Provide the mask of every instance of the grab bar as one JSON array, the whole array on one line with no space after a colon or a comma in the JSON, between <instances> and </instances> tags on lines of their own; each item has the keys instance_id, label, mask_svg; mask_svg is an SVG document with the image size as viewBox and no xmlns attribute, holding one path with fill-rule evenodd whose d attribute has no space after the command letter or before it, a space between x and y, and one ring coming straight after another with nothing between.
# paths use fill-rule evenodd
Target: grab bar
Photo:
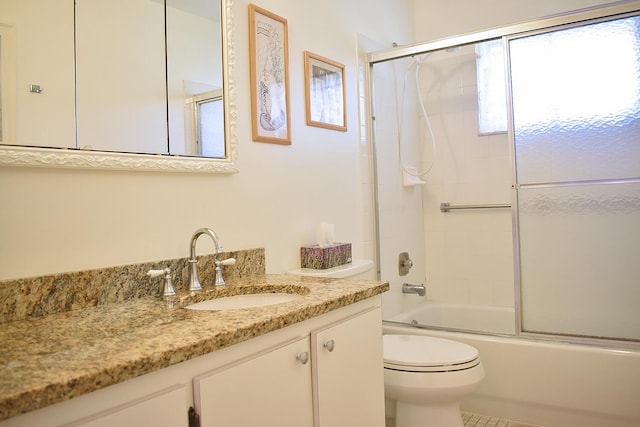
<instances>
[{"instance_id":1,"label":"grab bar","mask_svg":"<svg viewBox=\"0 0 640 427\"><path fill-rule=\"evenodd\" d=\"M448 212L452 210L463 209L484 209L505 208L511 208L511 204L485 204L479 205L481 204L471 205L451 205L447 202L445 202L440 204L440 209L442 213Z\"/></svg>"}]
</instances>

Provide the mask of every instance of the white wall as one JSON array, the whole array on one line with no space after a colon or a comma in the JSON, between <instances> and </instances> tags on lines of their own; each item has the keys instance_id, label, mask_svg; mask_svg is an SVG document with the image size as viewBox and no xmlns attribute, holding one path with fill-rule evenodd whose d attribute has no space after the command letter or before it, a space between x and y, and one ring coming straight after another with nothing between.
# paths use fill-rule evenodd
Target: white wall
<instances>
[{"instance_id":1,"label":"white wall","mask_svg":"<svg viewBox=\"0 0 640 427\"><path fill-rule=\"evenodd\" d=\"M513 307L514 299L511 212L507 209L453 211L446 213L440 212L440 203L447 202L453 205L484 204L510 204L511 166L507 133L492 135L478 135L478 108L476 74L476 57L474 46L466 46L455 52L436 52L430 56L421 68L421 90L437 146L433 171L425 177L424 218L427 279L430 299L450 302ZM424 119L419 117L425 130Z\"/></svg>"},{"instance_id":2,"label":"white wall","mask_svg":"<svg viewBox=\"0 0 640 427\"><path fill-rule=\"evenodd\" d=\"M485 0L481 2L474 0L459 0L454 2L443 0L414 0L415 14L415 41L429 41L488 29L501 26L537 19L551 15L564 13L579 9L616 3L612 1L594 0L539 0L535 1L519 0Z\"/></svg>"},{"instance_id":3,"label":"white wall","mask_svg":"<svg viewBox=\"0 0 640 427\"><path fill-rule=\"evenodd\" d=\"M316 224L321 221L335 222L337 240L354 243L354 257L370 256L371 243L363 231L361 178L359 172L356 33L361 33L384 44L412 42L412 1L382 0L323 1L265 0L257 4L288 20L290 68L292 146L283 146L251 142L248 40L248 0L235 0L236 71L238 106L239 174L222 176L186 173L134 172L1 167L0 175L0 279L13 278L162 259L188 256L190 235L199 227L207 226L216 230L229 250L266 247L267 272L279 273L299 266L299 246L313 242ZM304 117L303 50L308 50L346 64L348 132L339 132L306 126ZM204 239L198 246L199 253L211 253L214 247Z\"/></svg>"}]
</instances>

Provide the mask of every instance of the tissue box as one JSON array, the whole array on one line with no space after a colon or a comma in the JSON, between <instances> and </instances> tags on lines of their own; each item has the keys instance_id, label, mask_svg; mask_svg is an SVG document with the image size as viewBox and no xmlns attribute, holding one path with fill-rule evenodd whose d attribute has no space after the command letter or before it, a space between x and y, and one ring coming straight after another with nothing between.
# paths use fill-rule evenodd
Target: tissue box
<instances>
[{"instance_id":1,"label":"tissue box","mask_svg":"<svg viewBox=\"0 0 640 427\"><path fill-rule=\"evenodd\" d=\"M350 243L336 243L325 246L313 245L301 247L301 268L326 269L335 267L349 263L352 261L352 251Z\"/></svg>"}]
</instances>

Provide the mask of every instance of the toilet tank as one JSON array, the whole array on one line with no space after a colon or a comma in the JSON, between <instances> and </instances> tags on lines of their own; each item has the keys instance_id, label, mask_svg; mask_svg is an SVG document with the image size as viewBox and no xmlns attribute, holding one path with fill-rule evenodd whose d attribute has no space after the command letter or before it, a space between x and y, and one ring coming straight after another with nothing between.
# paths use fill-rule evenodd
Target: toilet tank
<instances>
[{"instance_id":1,"label":"toilet tank","mask_svg":"<svg viewBox=\"0 0 640 427\"><path fill-rule=\"evenodd\" d=\"M319 277L360 279L375 280L375 271L373 268L374 263L370 260L361 260L355 259L350 263L327 269L320 269L300 268L287 271L287 274L293 275Z\"/></svg>"}]
</instances>

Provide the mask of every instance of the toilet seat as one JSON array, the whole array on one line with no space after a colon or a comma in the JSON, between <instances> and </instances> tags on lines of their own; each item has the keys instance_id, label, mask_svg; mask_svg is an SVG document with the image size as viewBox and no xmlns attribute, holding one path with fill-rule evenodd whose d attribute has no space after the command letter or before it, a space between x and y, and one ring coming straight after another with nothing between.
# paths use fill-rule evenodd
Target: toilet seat
<instances>
[{"instance_id":1,"label":"toilet seat","mask_svg":"<svg viewBox=\"0 0 640 427\"><path fill-rule=\"evenodd\" d=\"M383 335L384 368L408 372L441 372L460 371L472 368L480 363L478 350L473 347L456 341L432 337L409 335Z\"/></svg>"}]
</instances>

